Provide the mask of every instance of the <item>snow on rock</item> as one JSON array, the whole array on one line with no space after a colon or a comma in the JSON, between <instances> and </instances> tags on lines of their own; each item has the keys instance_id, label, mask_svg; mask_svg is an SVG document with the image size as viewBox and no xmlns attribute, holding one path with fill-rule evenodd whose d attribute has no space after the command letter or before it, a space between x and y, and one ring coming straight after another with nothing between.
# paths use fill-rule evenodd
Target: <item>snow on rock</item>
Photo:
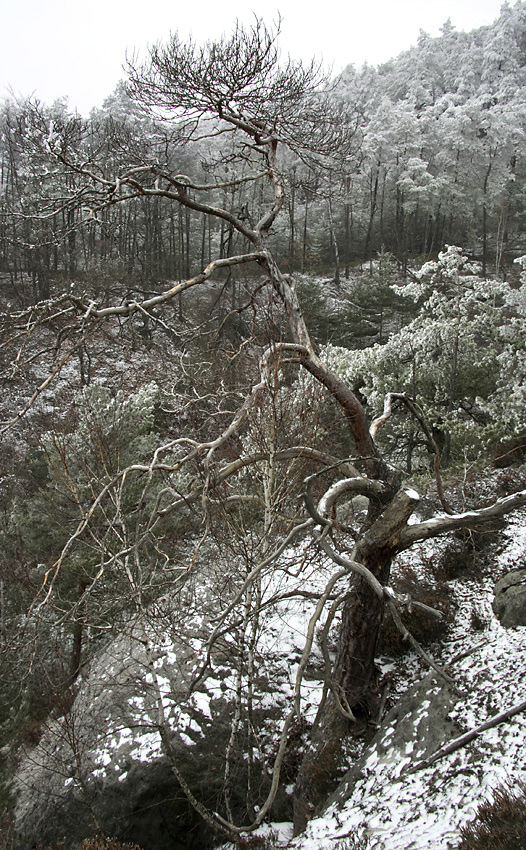
<instances>
[{"instance_id":1,"label":"snow on rock","mask_svg":"<svg viewBox=\"0 0 526 850\"><path fill-rule=\"evenodd\" d=\"M458 844L460 826L474 818L478 804L491 795L491 791L511 779L526 779L523 744L526 727L526 716L521 713L495 728L485 731L474 741L427 767L411 772L411 767L440 748L440 744L474 728L494 715L526 699L526 628L510 632L494 626L484 647L453 665L452 671L462 696L456 696L433 677L427 678L402 700L390 714L365 755L344 779L323 815L312 820L305 834L293 843L298 850L321 850L331 840L351 834L368 839L375 850L447 850Z\"/></svg>"},{"instance_id":2,"label":"snow on rock","mask_svg":"<svg viewBox=\"0 0 526 850\"><path fill-rule=\"evenodd\" d=\"M108 835L124 829L145 850L168 850L171 845L161 829L167 818L176 823L196 823L192 828L205 834L207 830L181 793L163 740L169 737L177 768L200 795L206 786L210 806L222 799L226 752L230 744L238 698L247 701L247 669L238 662L245 635L240 631L236 613L231 631L219 636L208 658L209 639L218 608L209 585L197 581L162 610L154 608L131 620L104 648L85 672L70 714L50 725L40 743L24 758L16 777L18 795L15 820L25 848L35 842L55 843L67 835L66 850L73 850L92 828L86 797ZM253 647L255 670L251 686L251 721L256 732L250 756L252 774L264 795L284 715L290 710L308 622L316 600L308 595L290 596L289 592L294 585L302 590L323 586L328 572L318 562L310 568L310 579L274 570L264 579L264 592L277 600L261 612L257 637ZM300 701L306 716L313 718L323 688L311 666ZM232 804L242 809L246 796L245 753L237 749ZM146 804L149 818L136 821ZM288 809L288 798L283 790L283 806ZM211 846L211 835L207 835L205 846Z\"/></svg>"},{"instance_id":3,"label":"snow on rock","mask_svg":"<svg viewBox=\"0 0 526 850\"><path fill-rule=\"evenodd\" d=\"M505 630L491 612L494 581L503 571L518 563L524 564L526 549L526 521L522 511L512 519L507 530L508 541L499 556L494 574L483 579L466 577L450 583L450 589L458 604L458 612L446 644L435 648L435 654L456 682L457 694L434 675L428 675L404 695L386 717L376 736L362 757L348 772L321 815L311 821L305 833L290 844L296 850L321 850L348 836L367 839L370 850L452 850L458 846L461 826L474 818L479 804L490 797L493 790L509 781L526 780L526 763L524 759L524 740L526 732L526 712L521 712L497 726L482 732L472 741L428 766L423 765L412 773L411 768L437 751L443 745L476 728L493 717L526 701L526 627ZM486 625L485 631L474 631L471 622L475 610Z\"/></svg>"}]
</instances>

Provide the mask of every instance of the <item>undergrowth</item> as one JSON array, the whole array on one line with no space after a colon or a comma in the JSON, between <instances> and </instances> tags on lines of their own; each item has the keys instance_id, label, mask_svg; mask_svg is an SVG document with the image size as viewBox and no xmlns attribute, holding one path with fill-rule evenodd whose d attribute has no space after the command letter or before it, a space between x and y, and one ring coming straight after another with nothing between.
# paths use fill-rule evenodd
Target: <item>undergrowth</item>
<instances>
[{"instance_id":1,"label":"undergrowth","mask_svg":"<svg viewBox=\"0 0 526 850\"><path fill-rule=\"evenodd\" d=\"M526 846L526 784L519 782L516 789L509 787L504 787L495 791L493 800L484 802L478 807L476 817L472 822L461 828L461 842L457 850L524 850Z\"/></svg>"}]
</instances>

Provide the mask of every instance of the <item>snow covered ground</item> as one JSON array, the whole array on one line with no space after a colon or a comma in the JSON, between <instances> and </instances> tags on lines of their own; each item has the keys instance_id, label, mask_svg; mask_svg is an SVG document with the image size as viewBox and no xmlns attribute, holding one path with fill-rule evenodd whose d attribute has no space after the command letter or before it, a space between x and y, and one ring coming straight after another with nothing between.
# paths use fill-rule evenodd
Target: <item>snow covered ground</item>
<instances>
[{"instance_id":1,"label":"snow covered ground","mask_svg":"<svg viewBox=\"0 0 526 850\"><path fill-rule=\"evenodd\" d=\"M302 850L321 850L330 847L339 850L352 847L349 839L364 841L359 845L374 850L451 850L459 845L461 826L475 818L478 805L491 796L497 787L526 779L524 740L526 732L526 711L522 711L498 725L479 734L474 740L426 767L410 773L410 767L420 756L418 736L402 750L387 746L392 735L395 741L395 725L382 729L382 742L369 750L361 775L348 799L332 805L323 816L312 820L305 834L291 841L291 828L284 824L276 825L280 845ZM526 627L505 630L493 615L491 605L495 581L508 570L523 566L526 561L526 512L519 512L509 519L504 546L493 562L494 572L488 572L484 578L464 576L449 584L458 606L455 621L444 643L434 648L434 655L443 666L452 662L448 668L462 696L456 699L447 717L465 734L493 717L526 701ZM420 660L409 656L405 660L406 680L397 680L397 691L401 694L419 675ZM415 727L428 710L433 697L443 686L437 680L428 697L420 706L420 717L415 717ZM474 613L479 624L478 630L472 627Z\"/></svg>"},{"instance_id":2,"label":"snow covered ground","mask_svg":"<svg viewBox=\"0 0 526 850\"><path fill-rule=\"evenodd\" d=\"M427 767L411 770L424 753L419 725L432 715L433 701L445 686L436 678L410 717L416 732L401 747L396 722L382 726L375 743L364 753L359 780L321 816L312 820L305 834L291 840L291 824L269 824L259 830L265 833L273 829L281 846L297 850L351 850L353 838L372 850L452 850L458 846L460 826L474 818L478 806L500 785L526 778L524 751L526 711L517 714ZM449 703L447 719L455 729L453 737L469 732L493 717L526 701L526 628L503 629L491 609L494 584L505 572L526 564L526 510L510 516L501 549L479 570L464 570L459 577L446 582L456 616L444 640L428 648L432 656L449 671L461 695ZM154 671L167 723L191 749L213 726L214 712L221 710L224 691L235 695L237 683L232 670L212 671L185 703L177 698L185 676L191 677L202 664L205 649L201 635L202 609L183 614L186 654L176 654L163 618L164 638L156 643L153 664L138 663L137 682L131 678L129 648L123 636L121 656L113 644L108 656L114 665L120 658L128 689L137 689L137 698L127 697L126 719L119 711L112 720L104 712L106 695L121 682L112 664L100 662L107 678L97 679L103 735L85 751L92 764L91 775L99 781L125 781L130 763L160 759L163 750L156 728L155 700L149 699ZM283 553L283 570L272 569L262 577L262 593L275 602L262 610L257 655L260 684L253 695L269 726L260 730L261 750L253 755L269 766L282 723L293 697L308 620L315 604L314 596L290 594L323 587L333 569L317 555L298 569L293 568L301 552ZM384 664L393 668L393 698L399 697L429 672L417 656L410 654ZM435 540L405 553L402 561L423 583L429 583L443 543ZM303 716L312 720L321 694L321 660L317 645L305 677L301 703ZM73 782L73 775L65 767L61 774L65 789ZM91 716L97 702L88 690L85 701ZM150 671L142 679L138 669ZM438 738L437 748L449 740Z\"/></svg>"}]
</instances>

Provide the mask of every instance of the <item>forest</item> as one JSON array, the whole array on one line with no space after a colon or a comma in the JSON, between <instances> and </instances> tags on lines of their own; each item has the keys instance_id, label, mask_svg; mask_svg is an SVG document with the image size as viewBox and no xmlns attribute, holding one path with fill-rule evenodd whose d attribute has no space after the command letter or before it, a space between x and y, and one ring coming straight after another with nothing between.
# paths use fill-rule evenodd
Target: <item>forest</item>
<instances>
[{"instance_id":1,"label":"forest","mask_svg":"<svg viewBox=\"0 0 526 850\"><path fill-rule=\"evenodd\" d=\"M381 67L349 68L332 80L316 62L304 64L279 54L279 27L257 19L206 45L182 41L175 32L141 63L129 60L123 82L87 120L70 111L66 101L6 100L0 105L0 458L0 684L0 850L199 850L221 846L266 850L284 845L267 824L291 823L291 848L312 848L318 820L367 749L415 677L469 704L446 652L467 597L458 577L489 587L502 578L506 535L526 504L526 1L517 0L491 26L460 33L447 21L437 38L422 33L417 45ZM329 837L336 850L401 847L366 829L341 832ZM410 846L471 848L465 811L451 842ZM470 629L497 641L487 614L470 608ZM504 714L518 724L526 706L526 682ZM508 778L522 789L515 807L526 806L526 777L510 768ZM513 560L519 586L525 579L525 548ZM520 655L523 620L507 638ZM443 756L437 741L414 767ZM498 704L487 705L486 723L496 722ZM473 698L488 690L478 679Z\"/></svg>"}]
</instances>

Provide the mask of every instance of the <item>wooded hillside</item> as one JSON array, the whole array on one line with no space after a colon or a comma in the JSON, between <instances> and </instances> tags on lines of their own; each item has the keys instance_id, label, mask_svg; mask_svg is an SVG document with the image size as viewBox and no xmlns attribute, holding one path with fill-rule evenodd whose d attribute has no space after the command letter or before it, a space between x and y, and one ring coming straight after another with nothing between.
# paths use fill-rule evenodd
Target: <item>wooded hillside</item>
<instances>
[{"instance_id":1,"label":"wooded hillside","mask_svg":"<svg viewBox=\"0 0 526 850\"><path fill-rule=\"evenodd\" d=\"M350 264L365 262L381 251L392 252L402 265L412 256L429 257L448 244L459 244L483 263L484 272L497 273L525 249L525 155L526 10L522 1L505 7L495 24L465 34L446 23L438 39L425 36L409 51L378 68L349 68L329 86L327 97L338 123L353 134L353 144L328 169L304 158L299 151L281 154L279 166L287 187L286 207L271 243L282 266L290 270L330 269L347 275ZM229 162L229 137L175 139L165 122L145 114L122 84L87 123L68 114L67 104L41 105L41 126L33 126L31 105L5 101L0 118L1 175L0 264L16 278L17 271L28 271L39 279L40 294L46 296L46 278L57 273L125 277L145 283L190 276L213 257L238 251L239 237L227 222L203 217L190 208L176 210L170 202L160 197L151 203L144 194L137 203L93 209L81 204L80 179L72 168L58 180L53 145L61 126L67 126L68 148L104 152L106 172L131 158L137 164L154 157L160 168L189 175L198 184L212 181L225 186L215 191L217 203L232 206L242 214L260 203L258 184L244 181L240 165L233 183ZM50 214L34 222L31 214L46 196ZM91 226L74 229L92 216Z\"/></svg>"},{"instance_id":2,"label":"wooded hillside","mask_svg":"<svg viewBox=\"0 0 526 850\"><path fill-rule=\"evenodd\" d=\"M14 814L14 848L65 839L68 850L95 834L128 838L138 786L152 794L152 810L170 800L168 839L136 826L143 850L168 850L239 838L278 814L302 833L380 721L387 705L376 657L385 617L441 682L455 690L455 682L422 645L451 610L447 598L395 581L399 558L432 539L465 540L526 505L523 475L526 383L526 230L524 226L526 3L519 1L490 26L465 35L449 27L381 68L348 69L338 80L328 80L317 65L280 59L278 30L258 21L202 46L173 34L141 64L129 63L126 81L88 121L68 113L65 103L5 102L1 118L2 169L0 326L2 459L0 621L3 706L0 720L6 759L6 807ZM428 618L423 641L405 623L415 609ZM516 464L507 479L496 484L486 470ZM173 838L181 823L189 831L183 842Z\"/></svg>"}]
</instances>

